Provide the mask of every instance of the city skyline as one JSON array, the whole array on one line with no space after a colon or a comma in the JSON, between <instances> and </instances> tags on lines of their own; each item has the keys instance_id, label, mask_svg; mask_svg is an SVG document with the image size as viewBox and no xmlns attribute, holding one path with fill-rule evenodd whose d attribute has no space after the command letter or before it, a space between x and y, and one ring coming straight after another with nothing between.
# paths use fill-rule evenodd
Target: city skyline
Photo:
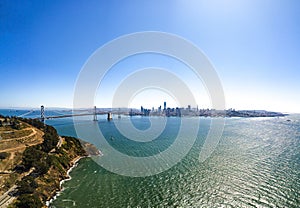
<instances>
[{"instance_id":1,"label":"city skyline","mask_svg":"<svg viewBox=\"0 0 300 208\"><path fill-rule=\"evenodd\" d=\"M241 1L227 0L204 2L206 1L181 1L128 1L120 2L114 1L68 2L41 2L37 1L23 2L4 1L1 5L0 32L1 52L0 70L2 83L0 108L22 107L27 108L38 108L42 105L49 107L62 107L72 108L74 89L80 70L93 52L111 40L126 34L144 31L159 31L176 34L190 41L203 51L214 66L223 86L226 100L226 108L263 110L300 113L299 107L300 99L298 95L300 91L299 79L300 75L298 54L300 50L300 45L298 36L300 16L298 12L300 3L292 0L284 1L277 0L273 1ZM186 66L169 58L158 55L149 54L144 56L135 56L121 61L111 69L104 79L95 97L95 105L105 108L110 107L114 92L124 77L136 70L147 67L155 67L167 69L182 79L192 91L199 108L211 108L210 99L205 87ZM166 92L155 89L146 89L133 97L127 107L134 107L138 109L143 103L147 103L146 108L156 107L158 102L165 99L170 106L178 106L176 99Z\"/></svg>"}]
</instances>

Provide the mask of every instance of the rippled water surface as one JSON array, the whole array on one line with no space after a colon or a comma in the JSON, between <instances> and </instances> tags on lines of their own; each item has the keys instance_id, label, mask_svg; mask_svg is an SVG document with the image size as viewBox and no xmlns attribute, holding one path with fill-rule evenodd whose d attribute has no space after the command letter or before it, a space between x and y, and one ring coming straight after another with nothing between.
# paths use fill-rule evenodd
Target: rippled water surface
<instances>
[{"instance_id":1,"label":"rippled water surface","mask_svg":"<svg viewBox=\"0 0 300 208\"><path fill-rule=\"evenodd\" d=\"M71 172L72 179L64 184L64 190L50 206L55 207L300 207L300 117L295 115L283 118L227 118L225 130L218 146L210 158L203 163L198 163L198 156L210 124L210 119L202 119L197 140L188 155L179 163L167 171L157 175L147 177L135 178L122 176L109 172L102 168L90 158L80 161L78 167ZM115 134L113 147L126 152L129 146L136 150L135 143L126 146L127 139L117 135L112 124L103 120L98 123L104 127L106 133ZM173 137L167 137L168 132L151 145L156 147L147 146L147 151L157 151L157 144L169 145ZM56 120L52 122L61 134L75 134L71 124L62 125L56 124ZM145 119L136 117L133 121L138 125L149 125ZM168 125L176 125L177 121L174 117Z\"/></svg>"},{"instance_id":2,"label":"rippled water surface","mask_svg":"<svg viewBox=\"0 0 300 208\"><path fill-rule=\"evenodd\" d=\"M291 115L283 118L227 118L224 132L218 146L210 157L203 163L198 163L198 156L207 134L211 120L207 118L201 119L198 137L188 155L172 168L162 173L152 176L135 178L117 175L106 170L89 158L81 160L76 168L71 172L72 180L68 181L63 184L64 189L50 207L300 207L300 115ZM122 118L109 123L104 118L99 120L98 124L104 135L110 139L113 135L114 140L106 139L110 144L119 151L136 156L146 156L152 153L154 154L167 148L173 141L179 118L171 118L165 130L157 140L143 145L130 141L119 133L114 126L114 122L128 122L130 118ZM47 121L49 125L54 125L60 134L76 136L71 119ZM135 117L132 121L138 129L146 129L150 126L147 118ZM84 139L97 144L97 136L90 131ZM84 120L81 125L91 125L92 121ZM159 117L156 122L160 122Z\"/></svg>"}]
</instances>

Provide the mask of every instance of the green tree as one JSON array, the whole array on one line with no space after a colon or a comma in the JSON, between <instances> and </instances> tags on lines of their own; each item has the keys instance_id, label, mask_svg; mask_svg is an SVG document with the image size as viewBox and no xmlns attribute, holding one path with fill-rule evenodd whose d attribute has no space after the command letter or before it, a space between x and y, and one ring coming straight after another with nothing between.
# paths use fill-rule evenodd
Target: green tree
<instances>
[{"instance_id":1,"label":"green tree","mask_svg":"<svg viewBox=\"0 0 300 208\"><path fill-rule=\"evenodd\" d=\"M30 169L30 168L35 166L40 160L42 158L45 156L45 153L39 150L38 150L36 146L31 146L26 148L23 154L22 162L26 169Z\"/></svg>"},{"instance_id":2,"label":"green tree","mask_svg":"<svg viewBox=\"0 0 300 208\"><path fill-rule=\"evenodd\" d=\"M0 155L0 160L2 160L8 157L10 154L6 152L1 152Z\"/></svg>"},{"instance_id":3,"label":"green tree","mask_svg":"<svg viewBox=\"0 0 300 208\"><path fill-rule=\"evenodd\" d=\"M24 177L23 177L21 181L17 182L18 188L18 193L22 195L23 194L30 194L34 193L35 190L38 186L38 184L37 184L32 176L26 176Z\"/></svg>"},{"instance_id":4,"label":"green tree","mask_svg":"<svg viewBox=\"0 0 300 208\"><path fill-rule=\"evenodd\" d=\"M35 172L39 174L39 175L43 175L43 174L47 173L50 167L50 161L48 165L48 161L42 160L43 161L39 161L34 164L35 170Z\"/></svg>"},{"instance_id":5,"label":"green tree","mask_svg":"<svg viewBox=\"0 0 300 208\"><path fill-rule=\"evenodd\" d=\"M16 207L21 208L39 208L43 207L43 205L40 199L37 195L24 194L24 195L19 196L17 201L16 203Z\"/></svg>"},{"instance_id":6,"label":"green tree","mask_svg":"<svg viewBox=\"0 0 300 208\"><path fill-rule=\"evenodd\" d=\"M11 123L11 126L13 129L20 130L21 128L20 122L16 120L13 120L9 123Z\"/></svg>"},{"instance_id":7,"label":"green tree","mask_svg":"<svg viewBox=\"0 0 300 208\"><path fill-rule=\"evenodd\" d=\"M57 144L59 139L57 134L55 131L55 134L52 134L48 132L45 132L45 133L43 137L44 140L42 144L42 150L45 152L49 152L54 148L55 148Z\"/></svg>"}]
</instances>

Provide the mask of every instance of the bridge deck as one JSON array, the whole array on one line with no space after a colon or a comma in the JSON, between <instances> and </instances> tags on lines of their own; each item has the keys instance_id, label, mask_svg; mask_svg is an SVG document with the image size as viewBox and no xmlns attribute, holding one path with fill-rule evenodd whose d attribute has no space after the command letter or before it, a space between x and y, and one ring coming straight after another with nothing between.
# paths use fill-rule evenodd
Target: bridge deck
<instances>
[{"instance_id":1,"label":"bridge deck","mask_svg":"<svg viewBox=\"0 0 300 208\"><path fill-rule=\"evenodd\" d=\"M52 116L45 116L45 119L50 119L61 118L70 117L81 116L85 116L94 115L94 113L85 113L83 114L68 114L64 115ZM96 113L96 115L105 115L110 112L98 112L100 113Z\"/></svg>"}]
</instances>

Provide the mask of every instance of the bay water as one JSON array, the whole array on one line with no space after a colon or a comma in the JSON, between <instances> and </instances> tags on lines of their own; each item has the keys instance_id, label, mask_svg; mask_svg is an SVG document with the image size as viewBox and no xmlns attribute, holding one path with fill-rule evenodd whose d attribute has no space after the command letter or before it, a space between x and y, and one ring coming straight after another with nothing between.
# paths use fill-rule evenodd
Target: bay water
<instances>
[{"instance_id":1,"label":"bay water","mask_svg":"<svg viewBox=\"0 0 300 208\"><path fill-rule=\"evenodd\" d=\"M226 118L224 131L217 146L208 159L200 163L198 159L210 127L211 119L219 118L200 118L200 123L198 135L189 152L181 161L166 171L155 175L144 177L131 177L119 175L109 171L102 167L91 158L83 158L70 174L72 179L63 183L63 190L49 206L52 207L168 207L300 207L300 115L293 114L285 117L265 118ZM181 120L186 119L193 124L195 118L169 118L163 133L156 140L141 144L123 136L116 128L116 122L132 122L135 127L141 130L149 128L151 124L147 117L123 117L109 122L102 116L96 123L89 116L83 117L80 125L93 126L100 129L109 144L120 152L137 157L145 157L156 154L166 149L173 143ZM72 119L65 118L61 119L47 120L47 124L54 126L60 135L77 136ZM87 132L86 137L81 139L94 144L101 150L98 142L99 138L94 132ZM154 122L163 122L163 118L157 117ZM1 110L2 115L9 112Z\"/></svg>"},{"instance_id":2,"label":"bay water","mask_svg":"<svg viewBox=\"0 0 300 208\"><path fill-rule=\"evenodd\" d=\"M83 159L71 173L72 179L63 184L64 190L51 205L51 207L300 207L300 116L294 116L279 118L227 118L224 131L217 147L206 161L201 164L198 160L199 154L206 138L210 125L211 118L201 118L198 136L191 150L180 162L168 170L156 175L144 177L131 177L118 175L103 168L90 158ZM119 134L113 123L118 122L126 122L130 119L139 129L148 129L150 124L146 117L132 117L108 122L104 118L97 123L110 145L114 148L127 154L144 157L164 150L171 145L176 134L176 126L178 127L180 119L188 119L192 123L195 118L170 118L164 131L155 142L149 142L143 145L133 142ZM63 135L76 136L72 122L61 123L61 121L48 121ZM84 140L97 144L97 136L92 133ZM82 125L93 125L90 120L82 121ZM155 122L160 122L159 116Z\"/></svg>"}]
</instances>

